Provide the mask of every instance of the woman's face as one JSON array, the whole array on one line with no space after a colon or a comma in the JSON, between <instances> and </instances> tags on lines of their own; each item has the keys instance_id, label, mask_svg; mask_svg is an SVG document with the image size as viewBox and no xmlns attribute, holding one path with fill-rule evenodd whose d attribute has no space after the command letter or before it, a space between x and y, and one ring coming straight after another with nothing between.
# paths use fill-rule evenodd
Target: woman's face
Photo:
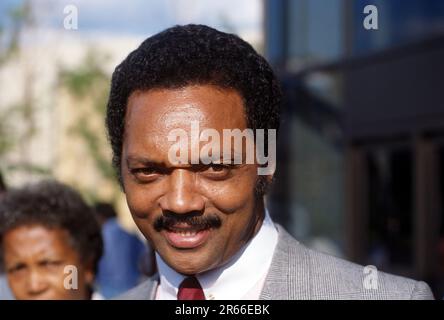
<instances>
[{"instance_id":1,"label":"woman's face","mask_svg":"<svg viewBox=\"0 0 444 320\"><path fill-rule=\"evenodd\" d=\"M79 253L71 247L68 232L60 228L51 229L40 225L23 225L10 230L4 234L3 243L4 262L10 287L17 300L56 300L89 299L88 284L92 283L94 275L91 268L86 268L81 261Z\"/></svg>"}]
</instances>

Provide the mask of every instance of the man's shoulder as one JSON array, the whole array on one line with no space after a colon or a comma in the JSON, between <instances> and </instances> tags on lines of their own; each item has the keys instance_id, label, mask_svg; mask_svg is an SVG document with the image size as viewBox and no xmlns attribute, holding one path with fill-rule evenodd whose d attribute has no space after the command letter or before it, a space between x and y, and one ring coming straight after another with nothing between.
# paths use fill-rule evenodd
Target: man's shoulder
<instances>
[{"instance_id":1,"label":"man's shoulder","mask_svg":"<svg viewBox=\"0 0 444 320\"><path fill-rule=\"evenodd\" d=\"M392 275L379 271L372 267L367 267L307 248L287 233L282 227L278 226L279 232L279 240L265 288L270 294L267 298L272 298L277 295L284 298L277 288L284 281L290 285L286 289L288 298L319 299L434 299L430 289L426 283L398 276ZM286 271L287 275L280 279L277 272L282 275Z\"/></svg>"},{"instance_id":2,"label":"man's shoulder","mask_svg":"<svg viewBox=\"0 0 444 320\"><path fill-rule=\"evenodd\" d=\"M307 248L311 266L311 277L320 289L318 293L313 292L314 298L322 298L328 293L333 294L331 298L346 299L404 299L408 300L413 299L433 299L433 296L427 284L423 282L396 275L389 274L378 270L372 266L364 266L339 258L312 250ZM329 293L327 287L334 288Z\"/></svg>"},{"instance_id":3,"label":"man's shoulder","mask_svg":"<svg viewBox=\"0 0 444 320\"><path fill-rule=\"evenodd\" d=\"M112 299L115 300L154 300L158 282L158 275L153 275L155 276L150 277L141 283L137 286L122 294Z\"/></svg>"},{"instance_id":4,"label":"man's shoulder","mask_svg":"<svg viewBox=\"0 0 444 320\"><path fill-rule=\"evenodd\" d=\"M398 276L392 275L369 268L329 255L305 247L285 231L282 227L278 226L279 232L279 239L261 295L261 299L353 299L366 300L373 299L377 300L386 299L434 299L429 287L426 283ZM154 300L158 282L158 275L155 275L122 295L114 299L119 300Z\"/></svg>"}]
</instances>

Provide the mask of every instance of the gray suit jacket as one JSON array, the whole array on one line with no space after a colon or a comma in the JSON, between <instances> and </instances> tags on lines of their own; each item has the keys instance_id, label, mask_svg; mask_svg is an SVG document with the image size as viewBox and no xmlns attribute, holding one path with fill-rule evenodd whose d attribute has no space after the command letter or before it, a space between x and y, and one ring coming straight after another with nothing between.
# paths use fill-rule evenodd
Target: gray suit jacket
<instances>
[{"instance_id":1,"label":"gray suit jacket","mask_svg":"<svg viewBox=\"0 0 444 320\"><path fill-rule=\"evenodd\" d=\"M402 300L415 299L433 299L433 295L429 287L426 283L388 274L377 271L377 288L365 288L364 283L365 274L362 266L331 256L311 250L300 243L285 231L281 226L277 225L279 234L278 242L266 280L260 296L261 300L279 299L283 300L304 299L344 299L348 300L353 299L365 300L378 299ZM156 275L116 299L123 300L154 300L158 283L158 276Z\"/></svg>"}]
</instances>

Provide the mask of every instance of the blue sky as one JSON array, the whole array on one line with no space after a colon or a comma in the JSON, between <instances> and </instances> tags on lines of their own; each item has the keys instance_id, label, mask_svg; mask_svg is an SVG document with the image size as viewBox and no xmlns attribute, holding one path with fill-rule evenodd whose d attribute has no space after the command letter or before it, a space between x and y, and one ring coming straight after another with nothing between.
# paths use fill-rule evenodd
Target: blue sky
<instances>
[{"instance_id":1,"label":"blue sky","mask_svg":"<svg viewBox=\"0 0 444 320\"><path fill-rule=\"evenodd\" d=\"M222 1L206 0L130 0L126 1L118 0L33 0L32 4L36 11L38 26L54 29L62 28L64 15L63 8L67 5L74 4L78 9L78 15L79 32L100 32L126 34L147 35L155 33L175 24L194 23L204 23L228 31L255 31L262 29L262 0L226 0ZM5 25L5 16L11 8L20 4L24 0L1 0L0 5L0 21Z\"/></svg>"}]
</instances>

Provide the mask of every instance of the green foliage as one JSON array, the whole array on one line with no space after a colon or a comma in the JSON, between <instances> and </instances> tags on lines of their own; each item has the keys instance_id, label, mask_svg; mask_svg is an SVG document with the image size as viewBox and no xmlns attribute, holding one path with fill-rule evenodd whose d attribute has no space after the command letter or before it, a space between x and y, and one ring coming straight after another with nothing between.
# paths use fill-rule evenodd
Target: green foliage
<instances>
[{"instance_id":1,"label":"green foliage","mask_svg":"<svg viewBox=\"0 0 444 320\"><path fill-rule=\"evenodd\" d=\"M24 28L34 25L35 23L33 16L33 11L31 3L28 1L24 1L18 6L13 8L9 13L7 17L7 22L8 28L5 28L1 21L0 24L0 65L7 62L9 59L13 58L15 54L19 51L20 47L20 37Z\"/></svg>"},{"instance_id":2,"label":"green foliage","mask_svg":"<svg viewBox=\"0 0 444 320\"><path fill-rule=\"evenodd\" d=\"M108 94L110 79L109 75L104 70L102 64L108 57L94 50L90 50L80 65L70 70L64 69L60 71L59 78L61 86L66 89L72 97L81 101L86 101L91 104L92 109L83 111L78 120L69 130L70 134L76 135L82 139L87 147L88 151L94 162L96 170L100 173L103 178L116 186L115 199L119 195L119 189L116 180L115 173L109 157L105 152L107 145L103 146L107 139L91 125L90 119L94 118L102 120L105 119L106 105ZM93 202L100 200L95 190L87 189L89 190L82 190L86 198Z\"/></svg>"},{"instance_id":3,"label":"green foliage","mask_svg":"<svg viewBox=\"0 0 444 320\"><path fill-rule=\"evenodd\" d=\"M11 106L0 106L0 168L7 172L12 171L21 171L25 173L38 174L47 174L50 170L35 165L30 162L33 159L28 159L11 164L6 161L6 155L14 149L18 149L25 150L27 145L37 132L34 120L35 107L32 96L34 83L29 75L25 80L24 94L21 101ZM35 24L33 16L33 9L30 1L23 1L21 4L11 10L5 19L8 21L0 21L0 66L14 60L20 50L20 42L23 29L31 27ZM12 125L19 122L23 123L21 131L18 126Z\"/></svg>"},{"instance_id":4,"label":"green foliage","mask_svg":"<svg viewBox=\"0 0 444 320\"><path fill-rule=\"evenodd\" d=\"M96 95L95 105L99 110L105 112L103 107L106 97L104 98L103 91L108 89L109 77L102 68L99 61L104 56L91 49L87 54L82 64L74 69L68 70L65 69L60 72L59 77L63 86L65 86L74 97L80 99L91 96L92 94ZM106 55L104 58L107 59Z\"/></svg>"},{"instance_id":5,"label":"green foliage","mask_svg":"<svg viewBox=\"0 0 444 320\"><path fill-rule=\"evenodd\" d=\"M15 143L13 135L10 134L12 130L12 129L8 120L9 118L9 109L0 113L0 160L5 154L6 156L7 152L11 150Z\"/></svg>"},{"instance_id":6,"label":"green foliage","mask_svg":"<svg viewBox=\"0 0 444 320\"><path fill-rule=\"evenodd\" d=\"M115 180L115 175L114 170L110 163L109 159L103 155L103 141L100 137L95 130L91 129L88 125L84 125L89 121L83 116L77 123L70 128L70 132L75 135L80 136L86 144L89 152L93 159L95 163L96 169L100 172L102 176L111 181Z\"/></svg>"}]
</instances>

